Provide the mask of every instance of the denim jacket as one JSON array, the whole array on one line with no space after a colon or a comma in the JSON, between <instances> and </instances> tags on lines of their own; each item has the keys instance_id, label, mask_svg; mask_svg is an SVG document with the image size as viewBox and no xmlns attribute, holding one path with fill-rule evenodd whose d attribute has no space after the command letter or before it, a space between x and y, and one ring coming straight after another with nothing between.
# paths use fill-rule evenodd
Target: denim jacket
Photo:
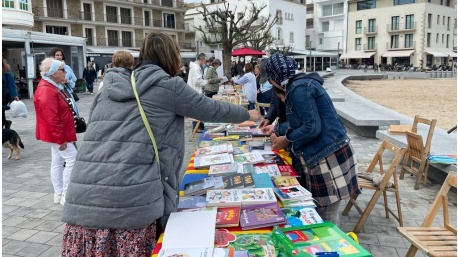
<instances>
[{"instance_id":1,"label":"denim jacket","mask_svg":"<svg viewBox=\"0 0 458 257\"><path fill-rule=\"evenodd\" d=\"M303 156L307 166L311 168L315 166L324 158L344 146L348 144L350 140L347 135L346 130L336 111L328 94L322 85L324 81L317 73L313 73L306 75L298 75L286 86L286 114L288 122L283 123L277 126L275 130L277 135L286 135L287 140L292 143L292 151L298 157Z\"/></svg>"}]
</instances>

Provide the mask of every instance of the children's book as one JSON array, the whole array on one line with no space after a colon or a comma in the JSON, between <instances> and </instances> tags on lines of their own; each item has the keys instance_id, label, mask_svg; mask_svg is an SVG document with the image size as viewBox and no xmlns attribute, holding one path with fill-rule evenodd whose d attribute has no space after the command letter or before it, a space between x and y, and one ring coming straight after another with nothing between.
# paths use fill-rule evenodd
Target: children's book
<instances>
[{"instance_id":1,"label":"children's book","mask_svg":"<svg viewBox=\"0 0 458 257\"><path fill-rule=\"evenodd\" d=\"M315 208L316 206L315 202L314 202L313 198L308 198L306 199L298 199L286 200L282 199L281 202L284 207L298 207L296 206L305 207L311 207Z\"/></svg>"},{"instance_id":2,"label":"children's book","mask_svg":"<svg viewBox=\"0 0 458 257\"><path fill-rule=\"evenodd\" d=\"M206 200L206 206L208 207L215 206L220 207L224 207L241 206L241 199L239 190L235 189L224 189L222 190L209 190L207 191Z\"/></svg>"},{"instance_id":3,"label":"children's book","mask_svg":"<svg viewBox=\"0 0 458 257\"><path fill-rule=\"evenodd\" d=\"M202 208L198 208L186 209L180 210L180 212L189 212L204 211L217 211L217 207L200 207Z\"/></svg>"},{"instance_id":4,"label":"children's book","mask_svg":"<svg viewBox=\"0 0 458 257\"><path fill-rule=\"evenodd\" d=\"M189 183L185 185L184 192L185 196L205 195L206 191L206 190L212 188L214 185L214 181L213 177L207 177L207 178Z\"/></svg>"},{"instance_id":5,"label":"children's book","mask_svg":"<svg viewBox=\"0 0 458 257\"><path fill-rule=\"evenodd\" d=\"M213 138L214 141L229 141L238 140L241 138L237 135L227 135L229 136L225 136L217 137Z\"/></svg>"},{"instance_id":6,"label":"children's book","mask_svg":"<svg viewBox=\"0 0 458 257\"><path fill-rule=\"evenodd\" d=\"M241 207L218 207L217 211L216 222L216 226L217 228L226 227L235 227L239 225Z\"/></svg>"},{"instance_id":7,"label":"children's book","mask_svg":"<svg viewBox=\"0 0 458 257\"><path fill-rule=\"evenodd\" d=\"M242 206L243 206L268 203L275 203L278 201L277 200L274 193L272 188L242 188L244 189L240 189L240 197L242 202Z\"/></svg>"},{"instance_id":8,"label":"children's book","mask_svg":"<svg viewBox=\"0 0 458 257\"><path fill-rule=\"evenodd\" d=\"M272 177L272 180L275 185L275 187L281 187L296 186L300 185L296 177L290 176L275 176L277 177Z\"/></svg>"},{"instance_id":9,"label":"children's book","mask_svg":"<svg viewBox=\"0 0 458 257\"><path fill-rule=\"evenodd\" d=\"M182 190L183 191L186 184L203 179L209 177L209 175L207 174L187 174L185 173L180 184L179 185L179 189L183 194ZM184 193L183 195L180 196L184 196Z\"/></svg>"},{"instance_id":10,"label":"children's book","mask_svg":"<svg viewBox=\"0 0 458 257\"><path fill-rule=\"evenodd\" d=\"M289 176L300 177L300 176L294 169L291 165L278 165L279 170L282 176Z\"/></svg>"},{"instance_id":11,"label":"children's book","mask_svg":"<svg viewBox=\"0 0 458 257\"><path fill-rule=\"evenodd\" d=\"M264 159L261 154L260 154L256 152L251 152L249 153L237 155L234 155L234 161L238 163L245 164L251 163L252 164L260 163L264 161Z\"/></svg>"},{"instance_id":12,"label":"children's book","mask_svg":"<svg viewBox=\"0 0 458 257\"><path fill-rule=\"evenodd\" d=\"M260 128L256 127L253 128L250 128L250 130L252 134L253 137L263 137L268 136L264 134Z\"/></svg>"},{"instance_id":13,"label":"children's book","mask_svg":"<svg viewBox=\"0 0 458 257\"><path fill-rule=\"evenodd\" d=\"M215 145L206 147L198 148L195 153L195 157L211 155L226 153L231 153L233 152L233 148L231 144L226 143L226 144Z\"/></svg>"},{"instance_id":14,"label":"children's book","mask_svg":"<svg viewBox=\"0 0 458 257\"><path fill-rule=\"evenodd\" d=\"M223 132L212 132L206 131L203 136L204 139L213 139L219 137L225 136L225 133Z\"/></svg>"},{"instance_id":15,"label":"children's book","mask_svg":"<svg viewBox=\"0 0 458 257\"><path fill-rule=\"evenodd\" d=\"M264 150L265 143L263 142L265 141L259 140L251 140L253 141L248 141L247 144L252 150Z\"/></svg>"},{"instance_id":16,"label":"children's book","mask_svg":"<svg viewBox=\"0 0 458 257\"><path fill-rule=\"evenodd\" d=\"M194 166L195 168L199 168L208 167L212 165L223 164L233 163L234 162L233 157L231 154L225 153L224 154L220 154L203 156L199 156L194 158Z\"/></svg>"},{"instance_id":17,"label":"children's book","mask_svg":"<svg viewBox=\"0 0 458 257\"><path fill-rule=\"evenodd\" d=\"M222 176L217 176L212 178L214 178L214 185L212 189L216 190L220 189L224 189L224 181Z\"/></svg>"},{"instance_id":18,"label":"children's book","mask_svg":"<svg viewBox=\"0 0 458 257\"><path fill-rule=\"evenodd\" d=\"M247 173L253 174L254 172L254 168L253 164L249 163L244 164L238 163L237 162L238 167L238 171L236 172L244 174Z\"/></svg>"},{"instance_id":19,"label":"children's book","mask_svg":"<svg viewBox=\"0 0 458 257\"><path fill-rule=\"evenodd\" d=\"M296 199L312 199L312 195L311 194L308 190L303 187L299 185L295 186L291 186L287 187L275 188L274 189L275 194L279 197L281 201L285 200Z\"/></svg>"},{"instance_id":20,"label":"children's book","mask_svg":"<svg viewBox=\"0 0 458 257\"><path fill-rule=\"evenodd\" d=\"M312 224L316 224L324 222L320 216L315 209L316 208L310 207L306 207L298 206L296 207L287 207L281 208L282 211L285 216L286 219L286 223L285 227L292 227Z\"/></svg>"},{"instance_id":21,"label":"children's book","mask_svg":"<svg viewBox=\"0 0 458 257\"><path fill-rule=\"evenodd\" d=\"M279 207L277 203L270 203L268 204L264 204L247 206L243 206L241 210L240 223L242 230L246 230L267 227L284 224L286 223L286 219L284 215Z\"/></svg>"},{"instance_id":22,"label":"children's book","mask_svg":"<svg viewBox=\"0 0 458 257\"><path fill-rule=\"evenodd\" d=\"M241 188L244 186L243 181L242 174L235 174L231 175L223 176L222 178L224 186L223 188L226 189L232 189Z\"/></svg>"},{"instance_id":23,"label":"children's book","mask_svg":"<svg viewBox=\"0 0 458 257\"><path fill-rule=\"evenodd\" d=\"M232 164L228 164L214 165L210 166L208 174L212 176L221 176L235 174L238 172L238 164L236 163L230 163Z\"/></svg>"},{"instance_id":24,"label":"children's book","mask_svg":"<svg viewBox=\"0 0 458 257\"><path fill-rule=\"evenodd\" d=\"M255 186L252 174L250 173L243 173L245 174L241 174L242 179L243 183L243 187L246 188L251 188Z\"/></svg>"},{"instance_id":25,"label":"children's book","mask_svg":"<svg viewBox=\"0 0 458 257\"><path fill-rule=\"evenodd\" d=\"M179 202L177 208L178 211L185 209L200 208L205 207L206 205L206 197L204 196L183 196L179 198Z\"/></svg>"},{"instance_id":26,"label":"children's book","mask_svg":"<svg viewBox=\"0 0 458 257\"><path fill-rule=\"evenodd\" d=\"M281 155L275 154L263 154L262 156L264 159L264 163L267 164L285 164L283 160L280 156Z\"/></svg>"},{"instance_id":27,"label":"children's book","mask_svg":"<svg viewBox=\"0 0 458 257\"><path fill-rule=\"evenodd\" d=\"M260 165L255 165L254 168L254 173L258 174L265 173L272 177L277 176L281 176L281 174L278 168L277 164L264 164Z\"/></svg>"},{"instance_id":28,"label":"children's book","mask_svg":"<svg viewBox=\"0 0 458 257\"><path fill-rule=\"evenodd\" d=\"M233 155L236 155L243 154L251 152L251 148L247 145L243 145L239 147L234 147L233 150Z\"/></svg>"},{"instance_id":29,"label":"children's book","mask_svg":"<svg viewBox=\"0 0 458 257\"><path fill-rule=\"evenodd\" d=\"M206 140L202 140L198 143L198 147L206 147L214 145L224 144L229 143L234 147L239 147L241 146L241 142L239 141L215 141L211 140L211 141Z\"/></svg>"},{"instance_id":30,"label":"children's book","mask_svg":"<svg viewBox=\"0 0 458 257\"><path fill-rule=\"evenodd\" d=\"M273 188L274 186L270 177L268 173L263 173L257 174L253 173L252 176L255 184L255 188Z\"/></svg>"},{"instance_id":31,"label":"children's book","mask_svg":"<svg viewBox=\"0 0 458 257\"><path fill-rule=\"evenodd\" d=\"M231 135L252 135L252 133L249 127L235 127L233 128L226 131L226 132L228 136Z\"/></svg>"},{"instance_id":32,"label":"children's book","mask_svg":"<svg viewBox=\"0 0 458 257\"><path fill-rule=\"evenodd\" d=\"M271 231L264 229L244 231L236 231L230 232L226 229L216 229L215 236L215 243L217 247L232 248L234 249L234 253L238 251L248 251L250 257L277 257L279 252L273 241L271 237ZM246 256L240 256L243 257L248 257Z\"/></svg>"}]
</instances>

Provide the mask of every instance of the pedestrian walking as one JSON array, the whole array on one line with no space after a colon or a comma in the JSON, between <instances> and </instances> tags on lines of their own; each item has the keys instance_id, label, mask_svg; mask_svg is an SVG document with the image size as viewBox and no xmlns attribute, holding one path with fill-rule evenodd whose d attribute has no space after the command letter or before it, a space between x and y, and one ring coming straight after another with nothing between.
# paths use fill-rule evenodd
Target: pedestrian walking
<instances>
[{"instance_id":1,"label":"pedestrian walking","mask_svg":"<svg viewBox=\"0 0 458 257\"><path fill-rule=\"evenodd\" d=\"M86 67L83 72L83 79L85 79L86 83L86 87L88 91L92 96L93 92L93 84L97 76L95 69L92 66L92 62L88 62Z\"/></svg>"}]
</instances>

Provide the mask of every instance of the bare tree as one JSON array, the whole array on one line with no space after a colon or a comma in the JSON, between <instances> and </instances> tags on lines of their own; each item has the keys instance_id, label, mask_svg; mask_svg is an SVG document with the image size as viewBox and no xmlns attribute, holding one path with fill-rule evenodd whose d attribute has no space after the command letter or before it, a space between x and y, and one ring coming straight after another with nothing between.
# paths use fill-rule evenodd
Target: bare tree
<instances>
[{"instance_id":1,"label":"bare tree","mask_svg":"<svg viewBox=\"0 0 458 257\"><path fill-rule=\"evenodd\" d=\"M258 6L252 2L250 6L239 12L237 10L237 6L231 9L229 3L226 2L215 9L210 10L202 2L196 10L201 14L206 25L195 28L202 34L202 42L208 45L221 44L223 51L223 56L224 74L230 77L230 72L231 54L234 47L245 45L249 42L258 42L255 46L266 46L271 43L273 39L271 34L267 33L278 20L275 16L272 20L270 15L266 18L261 16L260 13L267 5ZM263 48L257 48L259 51Z\"/></svg>"}]
</instances>

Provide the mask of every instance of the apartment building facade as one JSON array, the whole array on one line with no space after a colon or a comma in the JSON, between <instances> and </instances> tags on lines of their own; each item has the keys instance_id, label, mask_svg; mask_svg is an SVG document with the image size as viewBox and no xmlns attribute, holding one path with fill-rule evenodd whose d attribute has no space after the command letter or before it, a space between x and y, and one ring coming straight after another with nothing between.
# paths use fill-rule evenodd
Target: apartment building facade
<instances>
[{"instance_id":1,"label":"apartment building facade","mask_svg":"<svg viewBox=\"0 0 458 257\"><path fill-rule=\"evenodd\" d=\"M312 31L307 37L310 35L311 40L313 41L311 45L318 51L331 52L336 53L336 55L346 48L347 24L348 5L346 0L315 0L314 7L311 11L307 10L307 19L314 19L314 21L311 25ZM307 22L307 27L310 25Z\"/></svg>"},{"instance_id":2,"label":"apartment building facade","mask_svg":"<svg viewBox=\"0 0 458 257\"><path fill-rule=\"evenodd\" d=\"M340 59L347 59L347 64L357 63L362 64L394 64L407 65L412 64L416 67L429 67L442 64L449 65L449 61L456 57L456 43L454 39L456 35L456 22L457 16L455 6L457 5L450 0L352 0L348 2L347 49Z\"/></svg>"}]
</instances>

